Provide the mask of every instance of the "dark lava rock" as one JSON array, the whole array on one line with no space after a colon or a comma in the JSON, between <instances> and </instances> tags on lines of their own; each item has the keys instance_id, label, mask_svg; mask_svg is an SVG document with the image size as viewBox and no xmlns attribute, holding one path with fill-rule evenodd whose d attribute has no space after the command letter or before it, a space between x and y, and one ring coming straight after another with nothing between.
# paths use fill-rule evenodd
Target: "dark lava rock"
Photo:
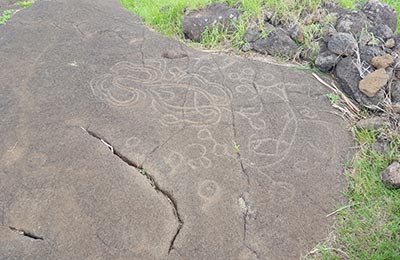
<instances>
[{"instance_id":1,"label":"dark lava rock","mask_svg":"<svg viewBox=\"0 0 400 260\"><path fill-rule=\"evenodd\" d=\"M353 57L346 57L339 61L335 69L335 76L343 91L359 103L372 109L372 110L376 109L373 107L380 104L385 97L385 93L384 90L380 90L374 97L369 97L362 93L359 88L359 83L361 79L359 72L353 60Z\"/></svg>"},{"instance_id":2,"label":"dark lava rock","mask_svg":"<svg viewBox=\"0 0 400 260\"><path fill-rule=\"evenodd\" d=\"M355 39L351 34L347 33L338 33L334 35L333 35L331 39L329 40L328 45L328 49L332 52L338 55L349 56L350 56L354 53L357 46L357 43Z\"/></svg>"},{"instance_id":3,"label":"dark lava rock","mask_svg":"<svg viewBox=\"0 0 400 260\"><path fill-rule=\"evenodd\" d=\"M391 99L392 103L400 103L400 82L398 81L395 82L394 81L391 87Z\"/></svg>"},{"instance_id":4,"label":"dark lava rock","mask_svg":"<svg viewBox=\"0 0 400 260\"><path fill-rule=\"evenodd\" d=\"M383 48L376 46L360 46L360 54L361 60L365 61L366 62L371 63L373 58L378 56L382 56L386 53L381 49Z\"/></svg>"},{"instance_id":5,"label":"dark lava rock","mask_svg":"<svg viewBox=\"0 0 400 260\"><path fill-rule=\"evenodd\" d=\"M261 38L261 35L262 31L258 24L256 22L252 22L249 27L246 31L244 35L244 40L249 43L250 43L254 42L260 38Z\"/></svg>"},{"instance_id":6,"label":"dark lava rock","mask_svg":"<svg viewBox=\"0 0 400 260\"><path fill-rule=\"evenodd\" d=\"M362 119L356 123L357 128L368 130L378 130L384 127L388 126L388 124L383 117L378 116L374 116L374 117L363 119Z\"/></svg>"},{"instance_id":7,"label":"dark lava rock","mask_svg":"<svg viewBox=\"0 0 400 260\"><path fill-rule=\"evenodd\" d=\"M327 43L328 43L333 36L333 35L337 34L337 32L335 28L328 26L329 27L324 27L323 30L323 41Z\"/></svg>"},{"instance_id":8,"label":"dark lava rock","mask_svg":"<svg viewBox=\"0 0 400 260\"><path fill-rule=\"evenodd\" d=\"M363 5L361 9L374 24L383 24L389 26L389 27L393 32L396 30L397 26L397 21L398 19L396 10L388 5L379 1L375 0L369 0L368 2Z\"/></svg>"},{"instance_id":9,"label":"dark lava rock","mask_svg":"<svg viewBox=\"0 0 400 260\"><path fill-rule=\"evenodd\" d=\"M322 7L328 11L328 13L332 14L336 14L338 18L339 17L340 17L351 12L349 9L344 8L338 3L333 2L329 1L322 5Z\"/></svg>"},{"instance_id":10,"label":"dark lava rock","mask_svg":"<svg viewBox=\"0 0 400 260\"><path fill-rule=\"evenodd\" d=\"M249 46L253 46L253 43L261 38L262 38L263 34L263 30L262 30L257 22L251 22L248 29L246 31L244 35L244 39L248 44L249 42ZM277 29L271 24L267 22L265 22L264 27L264 31L268 34L276 31Z\"/></svg>"},{"instance_id":11,"label":"dark lava rock","mask_svg":"<svg viewBox=\"0 0 400 260\"><path fill-rule=\"evenodd\" d=\"M394 35L393 32L390 27L384 24L379 24L371 28L370 29L370 33L371 31L374 35L376 37L383 40L384 41L389 40L387 39L393 38Z\"/></svg>"},{"instance_id":12,"label":"dark lava rock","mask_svg":"<svg viewBox=\"0 0 400 260\"><path fill-rule=\"evenodd\" d=\"M397 33L394 37L395 43L394 50L400 53L400 32L398 35Z\"/></svg>"},{"instance_id":13,"label":"dark lava rock","mask_svg":"<svg viewBox=\"0 0 400 260\"><path fill-rule=\"evenodd\" d=\"M338 62L338 63L335 70L335 75L343 90L346 94L354 98L354 91L359 88L358 87L359 83L361 79L359 72L353 62L353 57L346 57Z\"/></svg>"},{"instance_id":14,"label":"dark lava rock","mask_svg":"<svg viewBox=\"0 0 400 260\"><path fill-rule=\"evenodd\" d=\"M328 72L332 70L338 62L339 62L340 58L339 56L329 51L327 51L322 53L316 58L315 63L316 67L322 71L324 72Z\"/></svg>"},{"instance_id":15,"label":"dark lava rock","mask_svg":"<svg viewBox=\"0 0 400 260\"><path fill-rule=\"evenodd\" d=\"M390 144L387 140L383 140L379 139L377 141L372 144L372 147L376 152L381 153L386 153L390 148Z\"/></svg>"},{"instance_id":16,"label":"dark lava rock","mask_svg":"<svg viewBox=\"0 0 400 260\"><path fill-rule=\"evenodd\" d=\"M235 19L236 21L240 15L240 13L237 9L231 8L228 5L220 3L215 3L208 5L205 9L193 11L184 16L182 23L183 31L186 37L194 41L200 41L203 33L207 27L214 26L218 25L229 29Z\"/></svg>"},{"instance_id":17,"label":"dark lava rock","mask_svg":"<svg viewBox=\"0 0 400 260\"><path fill-rule=\"evenodd\" d=\"M392 164L381 173L381 178L383 183L387 186L393 188L400 188L400 166L399 162L393 162Z\"/></svg>"},{"instance_id":18,"label":"dark lava rock","mask_svg":"<svg viewBox=\"0 0 400 260\"><path fill-rule=\"evenodd\" d=\"M302 27L298 24L293 25L288 31L288 33L293 40L301 43L304 42L305 38L304 37L304 31Z\"/></svg>"},{"instance_id":19,"label":"dark lava rock","mask_svg":"<svg viewBox=\"0 0 400 260\"><path fill-rule=\"evenodd\" d=\"M269 33L266 38L259 39L254 42L254 50L255 50L261 53L267 53L274 56L278 56L293 57L297 52L298 48L296 43L281 29L278 29Z\"/></svg>"},{"instance_id":20,"label":"dark lava rock","mask_svg":"<svg viewBox=\"0 0 400 260\"><path fill-rule=\"evenodd\" d=\"M351 33L355 35L360 35L363 30L368 27L369 27L370 23L366 15L363 13L359 11L353 11L353 12L346 14L342 16L337 20L336 29L339 32Z\"/></svg>"}]
</instances>

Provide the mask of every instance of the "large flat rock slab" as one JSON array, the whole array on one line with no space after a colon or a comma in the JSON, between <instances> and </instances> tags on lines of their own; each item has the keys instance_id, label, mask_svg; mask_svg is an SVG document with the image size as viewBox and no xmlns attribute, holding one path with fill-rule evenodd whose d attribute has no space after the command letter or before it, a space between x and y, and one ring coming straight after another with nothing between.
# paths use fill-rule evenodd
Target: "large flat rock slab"
<instances>
[{"instance_id":1,"label":"large flat rock slab","mask_svg":"<svg viewBox=\"0 0 400 260\"><path fill-rule=\"evenodd\" d=\"M151 31L140 23L139 19L125 10L116 0L92 1L39 1L31 7L20 11L6 24L0 27L0 100L2 144L0 148L0 259L297 259L326 237L334 219L325 217L344 201L341 195L346 186L342 169L352 141L343 121L336 115L325 96L326 90L306 72L226 55L199 52Z\"/></svg>"}]
</instances>

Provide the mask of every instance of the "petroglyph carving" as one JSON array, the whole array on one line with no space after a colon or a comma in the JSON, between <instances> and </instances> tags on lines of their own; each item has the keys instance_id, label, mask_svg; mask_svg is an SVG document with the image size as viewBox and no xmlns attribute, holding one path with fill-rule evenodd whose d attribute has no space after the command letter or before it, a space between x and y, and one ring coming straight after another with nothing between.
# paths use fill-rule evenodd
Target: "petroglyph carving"
<instances>
[{"instance_id":1,"label":"petroglyph carving","mask_svg":"<svg viewBox=\"0 0 400 260\"><path fill-rule=\"evenodd\" d=\"M247 149L241 151L242 158L253 166L255 162L263 162L263 166L270 166L279 162L284 159L289 152L294 142L297 129L297 122L294 111L289 104L283 97L272 92L266 91L262 94L258 94L248 89L246 93L252 93L253 97L248 99L255 104L240 109L237 114L247 119L252 129L248 130L248 133L251 133L246 143ZM243 92L245 88L243 86L238 89Z\"/></svg>"},{"instance_id":2,"label":"petroglyph carving","mask_svg":"<svg viewBox=\"0 0 400 260\"><path fill-rule=\"evenodd\" d=\"M211 133L208 129L201 129L198 133L197 135L198 139L210 142L212 145L213 149L212 151L214 155L219 156L228 156L233 154L229 154L228 151L227 145L224 145L217 142L213 137Z\"/></svg>"},{"instance_id":3,"label":"petroglyph carving","mask_svg":"<svg viewBox=\"0 0 400 260\"><path fill-rule=\"evenodd\" d=\"M206 200L208 200L211 198L216 197L218 196L220 192L220 188L217 182L216 182L212 180L204 180L199 186L198 191L198 195L202 198Z\"/></svg>"},{"instance_id":4,"label":"petroglyph carving","mask_svg":"<svg viewBox=\"0 0 400 260\"><path fill-rule=\"evenodd\" d=\"M196 144L191 144L186 147L186 151L187 163L192 169L196 169L201 167L207 169L212 167L212 163L210 159L206 157L207 151L206 147L204 145L195 143Z\"/></svg>"},{"instance_id":5,"label":"petroglyph carving","mask_svg":"<svg viewBox=\"0 0 400 260\"><path fill-rule=\"evenodd\" d=\"M146 61L146 65L140 65L128 62L121 62L114 65L110 70L111 73L101 75L91 80L90 85L94 96L111 105L121 107L131 107L136 105L143 100L146 104L150 104L154 110L162 114L162 123L166 125L174 125L184 123L188 125L199 125L216 124L220 121L223 107L229 107L232 98L229 91L219 84L208 81L199 74L187 73L176 67L167 68L165 61Z\"/></svg>"}]
</instances>

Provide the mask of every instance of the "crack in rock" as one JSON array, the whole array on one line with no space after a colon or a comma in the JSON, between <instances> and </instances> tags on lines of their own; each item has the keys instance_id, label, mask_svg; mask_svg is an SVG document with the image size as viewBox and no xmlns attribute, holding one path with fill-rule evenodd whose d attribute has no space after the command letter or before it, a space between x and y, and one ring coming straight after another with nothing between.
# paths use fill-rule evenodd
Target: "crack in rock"
<instances>
[{"instance_id":1,"label":"crack in rock","mask_svg":"<svg viewBox=\"0 0 400 260\"><path fill-rule=\"evenodd\" d=\"M86 133L100 141L108 147L112 152L115 155L125 163L131 167L135 168L140 173L145 176L154 190L159 193L168 201L171 206L174 216L178 223L178 226L169 244L168 254L174 249L174 245L175 241L179 234L184 224L182 219L178 210L177 202L173 196L170 192L160 187L160 186L154 178L154 177L147 172L143 167L143 166L129 159L113 148L113 146L98 134L90 130L81 127Z\"/></svg>"},{"instance_id":2,"label":"crack in rock","mask_svg":"<svg viewBox=\"0 0 400 260\"><path fill-rule=\"evenodd\" d=\"M243 211L243 244L247 249L255 255L257 259L261 259L258 254L257 251L247 244L246 237L247 239L247 233L248 219L250 218L251 212L249 212L248 203L245 197L243 193L239 198L239 205ZM250 188L250 176L245 167L239 149L236 153L238 162L240 166L240 169L246 180L247 185L246 192L248 192ZM233 103L231 100L230 104L231 118L231 123L233 134L234 143L236 144L237 139L238 135L237 136L236 119ZM212 60L217 67L220 74L223 76L224 80L222 84L226 89L225 82L226 78L224 73L221 69L219 65L212 55ZM259 95L258 89L255 84L256 74L253 79L252 85L258 95Z\"/></svg>"},{"instance_id":3,"label":"crack in rock","mask_svg":"<svg viewBox=\"0 0 400 260\"><path fill-rule=\"evenodd\" d=\"M247 200L245 194L242 194L239 199L239 205L241 208L243 212L243 245L256 256L257 259L261 259L260 258L256 250L255 250L248 245L246 240L247 238L247 233L248 219L252 218L251 217L251 214Z\"/></svg>"},{"instance_id":4,"label":"crack in rock","mask_svg":"<svg viewBox=\"0 0 400 260\"><path fill-rule=\"evenodd\" d=\"M35 240L44 240L44 238L35 234L34 234L31 232L27 231L23 229L20 229L15 227L9 226L9 229L12 230L12 231L29 238Z\"/></svg>"}]
</instances>

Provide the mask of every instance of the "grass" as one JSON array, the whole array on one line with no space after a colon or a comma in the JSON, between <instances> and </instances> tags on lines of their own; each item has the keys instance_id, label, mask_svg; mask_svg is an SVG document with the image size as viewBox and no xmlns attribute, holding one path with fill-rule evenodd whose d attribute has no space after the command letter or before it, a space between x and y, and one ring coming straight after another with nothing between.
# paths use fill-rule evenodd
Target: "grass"
<instances>
[{"instance_id":1,"label":"grass","mask_svg":"<svg viewBox=\"0 0 400 260\"><path fill-rule=\"evenodd\" d=\"M125 7L139 15L145 22L164 34L170 37L182 37L181 26L183 13L188 9L195 9L203 7L213 2L224 2L232 6L238 4L240 0L150 0L120 0ZM270 0L243 0L239 8L243 12L244 20L248 20L249 17L254 18L260 17L260 15L268 9L274 9L276 14L280 19L289 21L298 20L302 12L315 10L327 0L300 0L292 1ZM348 8L355 9L362 3L368 0L335 0L344 7ZM400 1L396 0L382 0L397 10L400 16ZM21 1L21 5L31 5L34 1Z\"/></svg>"},{"instance_id":2,"label":"grass","mask_svg":"<svg viewBox=\"0 0 400 260\"><path fill-rule=\"evenodd\" d=\"M125 7L139 15L146 23L165 35L171 37L183 37L181 28L182 22L182 16L187 9L195 9L203 7L213 2L224 2L232 6L238 4L239 0L228 0L224 1L212 0L120 0ZM242 12L242 20L238 23L239 27L245 23L247 24L250 18L261 18L261 14L265 11L266 7L271 8L275 8L280 17L286 17L288 11L295 13L299 16L302 10L309 9L315 9L322 0L303 0L297 1L292 5L288 5L284 3L286 1L274 0L244 0L239 8ZM245 34L243 30L242 35Z\"/></svg>"},{"instance_id":3,"label":"grass","mask_svg":"<svg viewBox=\"0 0 400 260\"><path fill-rule=\"evenodd\" d=\"M186 8L193 9L203 7L210 3L216 1L210 0L121 0L121 2L127 9L132 11L142 17L145 22L153 27L157 30L169 37L183 37L181 30L182 16Z\"/></svg>"},{"instance_id":4,"label":"grass","mask_svg":"<svg viewBox=\"0 0 400 260\"><path fill-rule=\"evenodd\" d=\"M377 136L386 131L379 131L361 130L357 129L356 134L357 140L361 148L359 154L352 163L352 168L348 176L350 183L350 187L346 194L349 206L338 212L337 222L336 238L318 247L318 255L307 259L341 259L345 258L354 259L400 259L400 194L399 190L391 189L384 186L380 178L380 173L395 160L400 160L399 145L400 138L396 138L392 141L389 151L381 154L373 149L372 144L377 140Z\"/></svg>"},{"instance_id":5,"label":"grass","mask_svg":"<svg viewBox=\"0 0 400 260\"><path fill-rule=\"evenodd\" d=\"M234 151L237 155L238 154L240 153L240 145L234 142L233 149L234 147Z\"/></svg>"},{"instance_id":6,"label":"grass","mask_svg":"<svg viewBox=\"0 0 400 260\"><path fill-rule=\"evenodd\" d=\"M337 2L341 4L341 6L346 7L344 8L356 9L359 5L368 1L369 0L338 0ZM400 2L397 0L379 0L381 1L388 4L394 8L399 12L400 8Z\"/></svg>"},{"instance_id":7,"label":"grass","mask_svg":"<svg viewBox=\"0 0 400 260\"><path fill-rule=\"evenodd\" d=\"M17 10L12 9L8 9L3 11L2 15L0 15L0 25L2 25L6 23L6 22L10 20ZM24 8L29 7L35 2L33 1L21 1L16 3L19 7L20 6Z\"/></svg>"},{"instance_id":8,"label":"grass","mask_svg":"<svg viewBox=\"0 0 400 260\"><path fill-rule=\"evenodd\" d=\"M11 9L7 10L4 10L2 15L0 17L0 25L3 25L4 24L11 19L11 18L15 12L15 10Z\"/></svg>"},{"instance_id":9,"label":"grass","mask_svg":"<svg viewBox=\"0 0 400 260\"><path fill-rule=\"evenodd\" d=\"M240 49L247 43L242 39L251 20L263 21L263 15L270 10L275 10L275 17L284 23L289 23L293 21L298 21L302 23L301 15L305 12L311 13L328 0L298 0L294 1L268 0L245 0L241 1L237 0L120 0L123 5L128 9L137 14L149 25L166 36L180 39L184 39L182 29L182 18L185 11L201 8L213 2L224 2L231 6L237 6L242 14L239 20L235 25L236 29L232 35L219 28L212 27L205 31L202 38L201 46L207 48L233 48ZM332 25L335 20L333 16L328 15L323 22L323 24L306 24L303 26L304 30L304 42L298 43L301 51L302 58L309 61L313 67L315 59L319 52L319 47L318 40L323 36L323 25ZM355 9L359 7L359 5L368 0L333 0L341 4L343 7ZM383 0L397 9L400 15L400 0ZM260 29L265 29L262 25Z\"/></svg>"},{"instance_id":10,"label":"grass","mask_svg":"<svg viewBox=\"0 0 400 260\"><path fill-rule=\"evenodd\" d=\"M327 95L326 93L327 98L330 100L331 104L337 104L340 100L340 96L336 94L332 93L328 93Z\"/></svg>"},{"instance_id":11,"label":"grass","mask_svg":"<svg viewBox=\"0 0 400 260\"><path fill-rule=\"evenodd\" d=\"M34 1L19 1L21 2L17 2L17 5L22 6L20 7L26 8L32 6L34 3Z\"/></svg>"}]
</instances>

